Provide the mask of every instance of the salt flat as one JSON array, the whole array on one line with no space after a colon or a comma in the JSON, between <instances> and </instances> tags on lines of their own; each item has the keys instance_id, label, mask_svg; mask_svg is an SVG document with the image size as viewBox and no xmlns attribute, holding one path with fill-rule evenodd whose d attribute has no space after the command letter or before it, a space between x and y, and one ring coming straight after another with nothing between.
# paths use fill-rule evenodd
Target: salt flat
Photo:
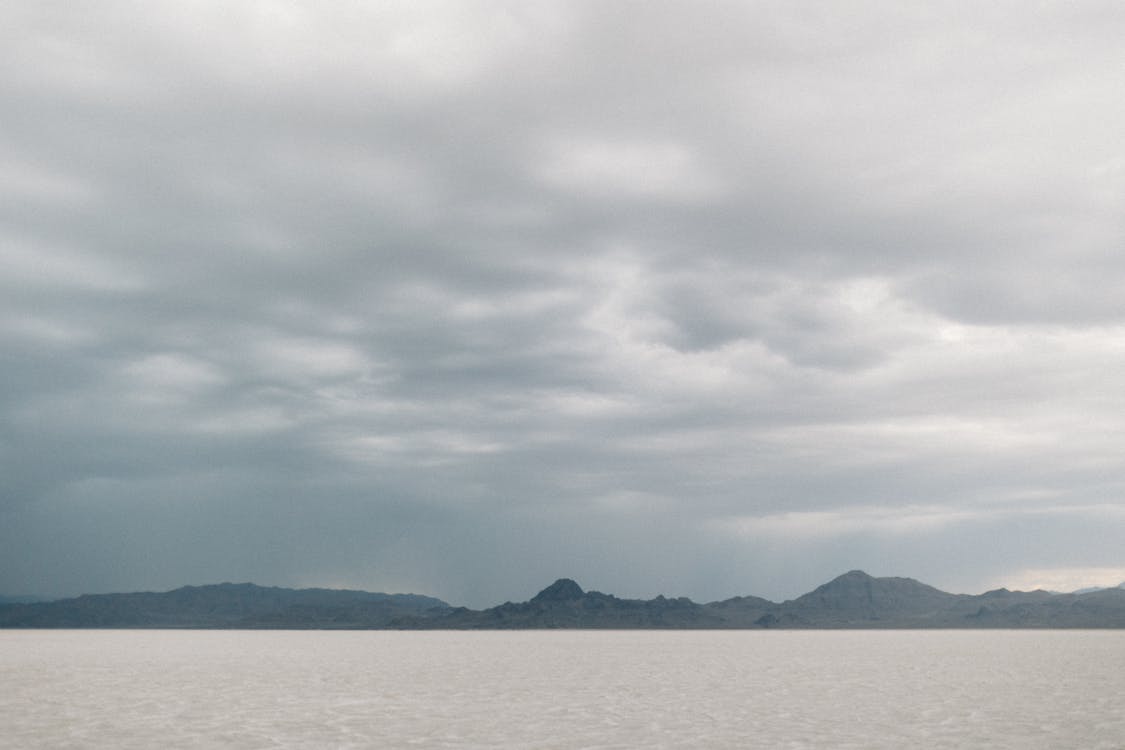
<instances>
[{"instance_id":1,"label":"salt flat","mask_svg":"<svg viewBox=\"0 0 1125 750\"><path fill-rule=\"evenodd\" d=\"M1120 748L1125 742L1125 633L1118 631L815 631L811 632L621 631L477 632L0 631L0 675L6 688L0 703L0 747L231 748L375 747L482 748L786 747L899 748L904 746L1022 748Z\"/></svg>"}]
</instances>

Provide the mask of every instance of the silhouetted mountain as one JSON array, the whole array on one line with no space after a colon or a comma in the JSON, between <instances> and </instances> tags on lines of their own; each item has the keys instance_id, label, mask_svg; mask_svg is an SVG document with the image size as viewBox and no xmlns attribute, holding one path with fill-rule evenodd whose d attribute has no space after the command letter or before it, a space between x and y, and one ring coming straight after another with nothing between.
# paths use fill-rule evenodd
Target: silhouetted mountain
<instances>
[{"instance_id":1,"label":"silhouetted mountain","mask_svg":"<svg viewBox=\"0 0 1125 750\"><path fill-rule=\"evenodd\" d=\"M577 583L570 579L558 579L555 583L540 592L530 601L533 603L568 602L582 599L586 594Z\"/></svg>"},{"instance_id":2,"label":"silhouetted mountain","mask_svg":"<svg viewBox=\"0 0 1125 750\"><path fill-rule=\"evenodd\" d=\"M598 592L584 592L574 580L560 579L523 604L510 602L480 611L458 608L443 616L424 619L402 618L396 625L403 628L500 629L568 628L722 629L741 628L976 628L999 627L1125 627L1125 591L1080 596L1054 595L1044 591L1016 592L1000 589L976 596L951 594L906 577L875 578L861 571L850 571L794 600L778 603L749 595L701 605L685 598L640 600L622 599Z\"/></svg>"},{"instance_id":3,"label":"silhouetted mountain","mask_svg":"<svg viewBox=\"0 0 1125 750\"><path fill-rule=\"evenodd\" d=\"M403 627L477 629L586 628L591 629L678 628L722 627L722 622L703 607L685 598L671 599L660 596L651 600L622 599L595 591L585 592L572 579L559 579L527 602L519 603L507 602L501 605L480 611L461 608L441 617L412 621L405 619L398 624Z\"/></svg>"},{"instance_id":4,"label":"silhouetted mountain","mask_svg":"<svg viewBox=\"0 0 1125 750\"><path fill-rule=\"evenodd\" d=\"M975 610L964 615L963 626L974 627L1019 628L1125 628L1125 589L1113 588L1082 594L1051 594L1045 591L1027 592L1010 592L1003 589L976 597L969 597Z\"/></svg>"},{"instance_id":5,"label":"silhouetted mountain","mask_svg":"<svg viewBox=\"0 0 1125 750\"><path fill-rule=\"evenodd\" d=\"M385 627L398 617L408 616L424 618L448 611L449 605L437 599L411 594L388 594L326 589L290 589L242 583L183 587L170 592L90 595L44 603L0 605L0 627L127 628L362 628Z\"/></svg>"},{"instance_id":6,"label":"silhouetted mountain","mask_svg":"<svg viewBox=\"0 0 1125 750\"><path fill-rule=\"evenodd\" d=\"M703 605L722 622L721 627L762 627L775 621L777 616L773 612L778 605L763 598L752 596L742 596Z\"/></svg>"},{"instance_id":7,"label":"silhouetted mountain","mask_svg":"<svg viewBox=\"0 0 1125 750\"><path fill-rule=\"evenodd\" d=\"M15 596L8 596L0 595L0 605L9 604L23 604L49 601L48 599L31 595Z\"/></svg>"},{"instance_id":8,"label":"silhouetted mountain","mask_svg":"<svg viewBox=\"0 0 1125 750\"><path fill-rule=\"evenodd\" d=\"M911 579L894 577L875 578L861 571L854 570L840 576L793 601L784 603L775 614L791 626L799 626L805 623L817 627L853 627L861 624L878 626L887 622L899 627L915 622L921 622L955 605L958 597Z\"/></svg>"},{"instance_id":9,"label":"silhouetted mountain","mask_svg":"<svg viewBox=\"0 0 1125 750\"><path fill-rule=\"evenodd\" d=\"M1119 589L1125 589L1125 582L1123 582L1111 587L1098 586L1082 588L1069 593L1078 594L1082 594L1096 592L1114 588Z\"/></svg>"},{"instance_id":10,"label":"silhouetted mountain","mask_svg":"<svg viewBox=\"0 0 1125 750\"><path fill-rule=\"evenodd\" d=\"M402 627L451 628L822 628L1012 628L1125 627L1125 590L1111 589L1084 595L1058 595L1043 591L1022 592L999 589L979 595L950 594L909 578L891 577L875 578L861 571L850 571L794 600L776 604L760 597L746 596L700 605L685 598L641 600L620 599L598 592L583 592L576 582L562 578L526 603L508 603L478 612L464 608L425 622L401 621Z\"/></svg>"},{"instance_id":11,"label":"silhouetted mountain","mask_svg":"<svg viewBox=\"0 0 1125 750\"><path fill-rule=\"evenodd\" d=\"M979 595L950 594L912 579L892 577L875 578L861 571L851 571L794 600L773 606L757 624L767 627L812 628L925 628L1040 627L1125 627L1125 594L1098 607L1096 619L1088 612L1092 603L1088 598L1054 594L1044 591L1021 592L998 589Z\"/></svg>"},{"instance_id":12,"label":"silhouetted mountain","mask_svg":"<svg viewBox=\"0 0 1125 750\"><path fill-rule=\"evenodd\" d=\"M871 628L1125 628L1125 588L1103 589L1080 594L1056 594L1044 591L1021 592L998 589L978 595L950 594L909 578L873 577L861 571L850 571L793 600L777 603L749 595L701 605L686 598L622 599L596 591L584 591L574 580L561 578L524 603L506 603L484 610L451 607L437 599L409 594L387 594L321 589L294 590L239 584L187 587L164 593L107 594L34 604L0 604L0 627L117 627L385 629L528 629L551 628L628 629Z\"/></svg>"}]
</instances>

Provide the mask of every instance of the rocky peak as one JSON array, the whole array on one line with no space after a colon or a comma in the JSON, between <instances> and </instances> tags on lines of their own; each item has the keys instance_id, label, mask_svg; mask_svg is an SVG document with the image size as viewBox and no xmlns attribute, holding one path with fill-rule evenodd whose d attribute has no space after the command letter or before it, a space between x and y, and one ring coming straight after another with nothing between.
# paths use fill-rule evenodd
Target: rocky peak
<instances>
[{"instance_id":1,"label":"rocky peak","mask_svg":"<svg viewBox=\"0 0 1125 750\"><path fill-rule=\"evenodd\" d=\"M532 602L557 602L570 601L581 599L584 595L584 591L575 581L565 578L557 580L552 584L538 593L532 600Z\"/></svg>"}]
</instances>

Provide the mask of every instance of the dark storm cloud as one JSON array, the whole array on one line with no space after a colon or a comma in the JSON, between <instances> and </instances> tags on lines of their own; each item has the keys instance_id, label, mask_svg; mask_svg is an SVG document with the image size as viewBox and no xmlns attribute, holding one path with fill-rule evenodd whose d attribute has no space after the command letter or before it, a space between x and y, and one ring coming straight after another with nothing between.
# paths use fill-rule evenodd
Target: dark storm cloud
<instances>
[{"instance_id":1,"label":"dark storm cloud","mask_svg":"<svg viewBox=\"0 0 1125 750\"><path fill-rule=\"evenodd\" d=\"M1125 16L1111 5L895 7L881 2L833 9L795 4L389 4L119 5L6 5L3 13L0 127L0 589L55 594L231 579L419 590L474 604L524 596L560 574L621 594L685 593L701 599L751 592L786 597L854 566L970 589L1000 582L1119 575L1122 403L1116 384L1125 368L1120 247L1125 168L1116 146L1123 119L1119 41Z\"/></svg>"}]
</instances>

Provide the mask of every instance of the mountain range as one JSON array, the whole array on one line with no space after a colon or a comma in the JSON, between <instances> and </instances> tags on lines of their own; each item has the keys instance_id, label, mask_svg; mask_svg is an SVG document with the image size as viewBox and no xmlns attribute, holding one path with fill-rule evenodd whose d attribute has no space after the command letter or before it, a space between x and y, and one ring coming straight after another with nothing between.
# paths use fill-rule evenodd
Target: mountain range
<instances>
[{"instance_id":1,"label":"mountain range","mask_svg":"<svg viewBox=\"0 0 1125 750\"><path fill-rule=\"evenodd\" d=\"M451 607L439 599L411 594L389 594L330 589L291 589L259 586L249 583L223 583L218 585L188 586L164 593L147 592L88 595L48 602L0 604L0 627L39 628L202 628L359 629L384 627L397 618L407 616L421 618L428 614L448 611Z\"/></svg>"},{"instance_id":2,"label":"mountain range","mask_svg":"<svg viewBox=\"0 0 1125 750\"><path fill-rule=\"evenodd\" d=\"M287 589L243 583L184 587L168 592L89 595L49 602L0 604L0 628L229 628L252 629L533 629L556 628L612 629L1023 628L1125 628L1125 590L1121 587L1063 594L1039 590L1027 592L998 589L977 595L951 594L906 577L875 577L855 569L795 599L777 603L751 595L703 604L684 598L625 599L595 591L584 591L573 579L559 579L528 601L477 610L452 606L438 599L414 594L389 594L327 589Z\"/></svg>"}]
</instances>

